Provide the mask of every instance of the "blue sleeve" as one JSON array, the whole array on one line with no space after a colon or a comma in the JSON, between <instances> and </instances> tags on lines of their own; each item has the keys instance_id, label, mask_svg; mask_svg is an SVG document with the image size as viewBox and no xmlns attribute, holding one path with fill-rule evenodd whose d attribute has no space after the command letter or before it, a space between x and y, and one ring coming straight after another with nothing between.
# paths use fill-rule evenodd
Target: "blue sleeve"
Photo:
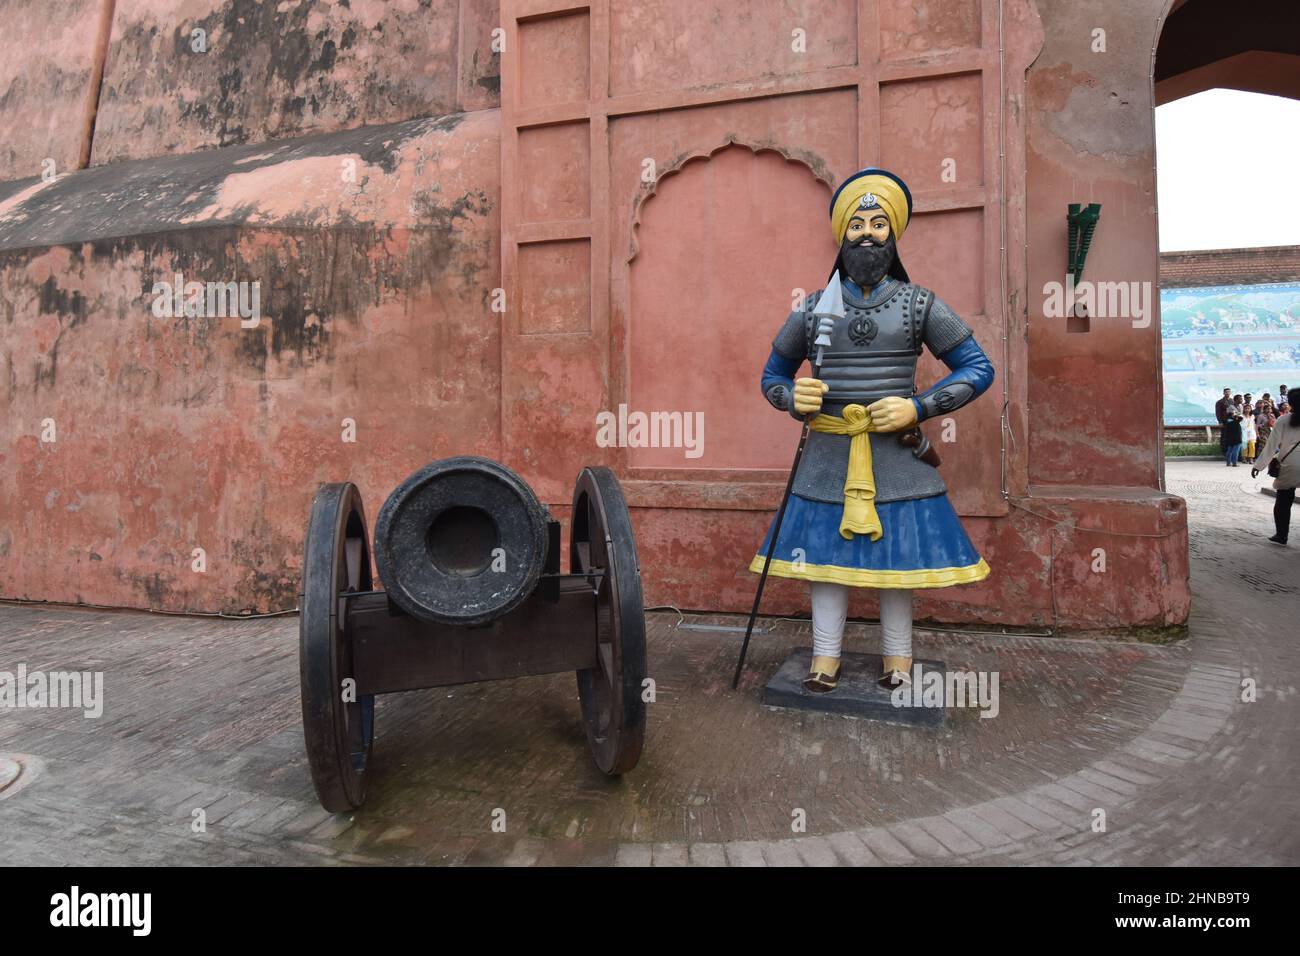
<instances>
[{"instance_id":1,"label":"blue sleeve","mask_svg":"<svg viewBox=\"0 0 1300 956\"><path fill-rule=\"evenodd\" d=\"M972 401L988 389L993 382L994 372L991 362L976 341L974 335L970 335L938 358L950 369L950 374L912 400L917 409L919 421L955 410Z\"/></svg>"},{"instance_id":2,"label":"blue sleeve","mask_svg":"<svg viewBox=\"0 0 1300 956\"><path fill-rule=\"evenodd\" d=\"M792 397L794 384L793 377L804 360L785 356L773 349L763 370L761 381L761 389L764 396L773 407L794 415Z\"/></svg>"}]
</instances>

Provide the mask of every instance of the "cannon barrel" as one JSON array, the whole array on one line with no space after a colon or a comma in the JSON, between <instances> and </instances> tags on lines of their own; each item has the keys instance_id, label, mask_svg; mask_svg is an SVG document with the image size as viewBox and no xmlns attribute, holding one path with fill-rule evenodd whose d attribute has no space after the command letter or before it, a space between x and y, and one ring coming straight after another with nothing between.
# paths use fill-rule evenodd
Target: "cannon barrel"
<instances>
[{"instance_id":1,"label":"cannon barrel","mask_svg":"<svg viewBox=\"0 0 1300 956\"><path fill-rule=\"evenodd\" d=\"M563 672L575 673L585 735L597 769L610 776L626 773L637 764L645 736L646 630L640 573L630 515L618 481L607 466L585 466L577 477L569 517L569 572L560 573L560 526L521 478L505 466L481 457L458 457L435 462L414 473L389 496L377 519L373 552L385 588L377 589L370 570L371 549L360 492L351 482L320 484L312 503L305 540L299 626L300 689L305 742L312 780L322 806L332 813L361 807L370 781L377 694Z\"/></svg>"},{"instance_id":2,"label":"cannon barrel","mask_svg":"<svg viewBox=\"0 0 1300 956\"><path fill-rule=\"evenodd\" d=\"M434 462L416 471L391 493L378 515L375 534L375 556L380 577L392 602L409 615L431 622L469 626L487 624L519 606L536 588L546 562L549 514L523 479L506 466L482 457L462 456Z\"/></svg>"}]
</instances>

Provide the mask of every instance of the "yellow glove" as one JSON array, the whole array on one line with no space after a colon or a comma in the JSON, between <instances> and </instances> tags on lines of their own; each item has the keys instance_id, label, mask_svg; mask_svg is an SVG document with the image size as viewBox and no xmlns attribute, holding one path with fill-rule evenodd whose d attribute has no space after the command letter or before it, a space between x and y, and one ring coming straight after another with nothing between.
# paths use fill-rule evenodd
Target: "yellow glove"
<instances>
[{"instance_id":1,"label":"yellow glove","mask_svg":"<svg viewBox=\"0 0 1300 956\"><path fill-rule=\"evenodd\" d=\"M917 423L918 415L914 404L909 398L893 397L885 397L867 406L867 411L871 418L874 432L893 432L908 429Z\"/></svg>"},{"instance_id":2,"label":"yellow glove","mask_svg":"<svg viewBox=\"0 0 1300 956\"><path fill-rule=\"evenodd\" d=\"M795 411L802 415L818 412L821 408L823 394L829 390L829 386L816 378L799 378L795 383L793 397L793 403Z\"/></svg>"}]
</instances>

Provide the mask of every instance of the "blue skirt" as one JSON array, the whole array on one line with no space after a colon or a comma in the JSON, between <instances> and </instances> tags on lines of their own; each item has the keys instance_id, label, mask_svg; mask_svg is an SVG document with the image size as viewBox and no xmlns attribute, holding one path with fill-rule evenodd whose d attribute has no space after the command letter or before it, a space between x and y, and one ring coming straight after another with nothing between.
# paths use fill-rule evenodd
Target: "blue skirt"
<instances>
[{"instance_id":1,"label":"blue skirt","mask_svg":"<svg viewBox=\"0 0 1300 956\"><path fill-rule=\"evenodd\" d=\"M940 588L983 580L991 570L972 544L946 494L875 505L884 532L878 541L857 533L847 540L839 534L843 505L812 501L792 493L773 555L769 575L874 588ZM761 547L748 569L761 574L775 523L774 518Z\"/></svg>"}]
</instances>

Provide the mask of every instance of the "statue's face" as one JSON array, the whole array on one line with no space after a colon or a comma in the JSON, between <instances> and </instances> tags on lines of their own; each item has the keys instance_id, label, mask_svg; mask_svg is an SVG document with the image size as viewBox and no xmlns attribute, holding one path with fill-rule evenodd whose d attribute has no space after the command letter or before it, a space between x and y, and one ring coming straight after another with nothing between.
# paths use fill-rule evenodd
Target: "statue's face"
<instances>
[{"instance_id":1,"label":"statue's face","mask_svg":"<svg viewBox=\"0 0 1300 956\"><path fill-rule=\"evenodd\" d=\"M883 245L890 235L890 227L888 218L882 210L864 210L854 214L850 220L844 238L851 243L857 243L864 237L870 237L876 244Z\"/></svg>"},{"instance_id":2,"label":"statue's face","mask_svg":"<svg viewBox=\"0 0 1300 956\"><path fill-rule=\"evenodd\" d=\"M841 258L848 276L862 288L869 289L881 281L886 274L895 257L895 242L891 232L888 218L882 210L860 210L850 219L841 248Z\"/></svg>"}]
</instances>

